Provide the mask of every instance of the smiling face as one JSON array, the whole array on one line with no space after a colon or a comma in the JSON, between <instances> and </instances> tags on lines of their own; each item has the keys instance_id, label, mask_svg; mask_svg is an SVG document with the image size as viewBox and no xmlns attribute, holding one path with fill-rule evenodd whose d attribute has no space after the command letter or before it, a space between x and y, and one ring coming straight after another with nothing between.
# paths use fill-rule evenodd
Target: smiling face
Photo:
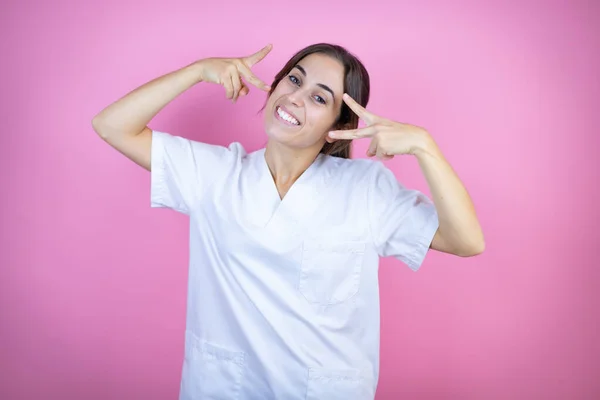
<instances>
[{"instance_id":1,"label":"smiling face","mask_svg":"<svg viewBox=\"0 0 600 400\"><path fill-rule=\"evenodd\" d=\"M287 75L285 75L273 90L267 102L265 109L265 128L269 139L291 148L298 149L313 149L320 150L325 142L328 131L334 128L334 123L338 120L343 101L342 96L344 92L344 67L341 62L330 56L318 53L313 53L300 60Z\"/></svg>"}]
</instances>

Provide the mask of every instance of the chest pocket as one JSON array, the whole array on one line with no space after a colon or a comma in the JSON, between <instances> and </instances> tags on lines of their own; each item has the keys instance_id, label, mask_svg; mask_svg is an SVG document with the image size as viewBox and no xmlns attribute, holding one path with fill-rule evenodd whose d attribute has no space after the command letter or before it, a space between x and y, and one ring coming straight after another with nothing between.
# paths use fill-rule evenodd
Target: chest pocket
<instances>
[{"instance_id":1,"label":"chest pocket","mask_svg":"<svg viewBox=\"0 0 600 400\"><path fill-rule=\"evenodd\" d=\"M341 242L321 241L317 242L305 241L303 245L298 289L300 293L304 296L309 303L322 306L329 306L344 303L359 292L365 249L365 242Z\"/></svg>"}]
</instances>

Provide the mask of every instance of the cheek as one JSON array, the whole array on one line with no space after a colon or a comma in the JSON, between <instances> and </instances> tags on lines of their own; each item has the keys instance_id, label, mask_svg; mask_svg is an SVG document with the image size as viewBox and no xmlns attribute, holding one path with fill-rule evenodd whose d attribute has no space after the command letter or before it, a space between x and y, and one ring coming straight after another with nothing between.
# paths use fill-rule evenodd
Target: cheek
<instances>
[{"instance_id":1,"label":"cheek","mask_svg":"<svg viewBox=\"0 0 600 400\"><path fill-rule=\"evenodd\" d=\"M276 97L274 92L268 99L266 105L265 110L273 110L274 108L275 101Z\"/></svg>"},{"instance_id":2,"label":"cheek","mask_svg":"<svg viewBox=\"0 0 600 400\"><path fill-rule=\"evenodd\" d=\"M282 96L283 95L288 94L291 90L291 88L289 84L283 80L281 80L274 89L273 93L272 93L271 97L278 98Z\"/></svg>"},{"instance_id":3,"label":"cheek","mask_svg":"<svg viewBox=\"0 0 600 400\"><path fill-rule=\"evenodd\" d=\"M329 130L335 121L337 117L330 108L326 108L323 106L315 106L311 108L311 116L310 120L313 127L323 132Z\"/></svg>"},{"instance_id":4,"label":"cheek","mask_svg":"<svg viewBox=\"0 0 600 400\"><path fill-rule=\"evenodd\" d=\"M323 109L311 107L306 110L307 114L306 121L304 127L304 132L307 134L307 138L310 137L312 141L317 141L323 139L329 131L332 124L332 118L331 113L327 112Z\"/></svg>"},{"instance_id":5,"label":"cheek","mask_svg":"<svg viewBox=\"0 0 600 400\"><path fill-rule=\"evenodd\" d=\"M286 95L287 93L283 86L284 86L281 82L273 91L269 96L267 100L265 109L273 110L274 105L281 97Z\"/></svg>"}]
</instances>

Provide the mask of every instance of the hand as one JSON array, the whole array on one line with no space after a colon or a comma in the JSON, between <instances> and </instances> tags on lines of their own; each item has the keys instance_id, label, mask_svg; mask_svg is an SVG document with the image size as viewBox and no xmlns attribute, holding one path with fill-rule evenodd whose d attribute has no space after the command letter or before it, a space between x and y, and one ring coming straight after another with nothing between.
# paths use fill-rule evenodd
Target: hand
<instances>
[{"instance_id":1,"label":"hand","mask_svg":"<svg viewBox=\"0 0 600 400\"><path fill-rule=\"evenodd\" d=\"M265 57L272 50L272 45L268 45L259 51L249 56L240 58L209 58L196 61L200 69L201 81L213 83L224 86L226 93L226 97L235 103L239 96L246 96L249 92L249 86L241 79L243 78L249 83L265 91L269 91L271 87L261 80L252 73L251 68Z\"/></svg>"},{"instance_id":2,"label":"hand","mask_svg":"<svg viewBox=\"0 0 600 400\"><path fill-rule=\"evenodd\" d=\"M419 151L424 150L429 146L432 140L428 133L425 129L412 125L392 121L378 116L368 111L354 100L348 94L344 94L343 98L345 102L367 125L366 127L352 130L339 130L330 132L329 137L336 139L344 139L348 140L368 137L372 138L367 153L368 157L376 156L381 159L388 160L397 155L409 154L416 155Z\"/></svg>"}]
</instances>

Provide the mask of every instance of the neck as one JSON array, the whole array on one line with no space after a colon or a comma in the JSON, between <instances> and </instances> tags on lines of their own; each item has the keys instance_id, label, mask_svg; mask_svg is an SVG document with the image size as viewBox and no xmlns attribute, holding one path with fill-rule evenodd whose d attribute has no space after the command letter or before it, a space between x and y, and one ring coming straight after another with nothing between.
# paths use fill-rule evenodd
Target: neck
<instances>
[{"instance_id":1,"label":"neck","mask_svg":"<svg viewBox=\"0 0 600 400\"><path fill-rule=\"evenodd\" d=\"M265 159L278 190L282 198L297 179L307 170L317 157L320 151L320 147L311 147L303 149L292 148L273 141L269 140L266 147L265 154Z\"/></svg>"}]
</instances>

